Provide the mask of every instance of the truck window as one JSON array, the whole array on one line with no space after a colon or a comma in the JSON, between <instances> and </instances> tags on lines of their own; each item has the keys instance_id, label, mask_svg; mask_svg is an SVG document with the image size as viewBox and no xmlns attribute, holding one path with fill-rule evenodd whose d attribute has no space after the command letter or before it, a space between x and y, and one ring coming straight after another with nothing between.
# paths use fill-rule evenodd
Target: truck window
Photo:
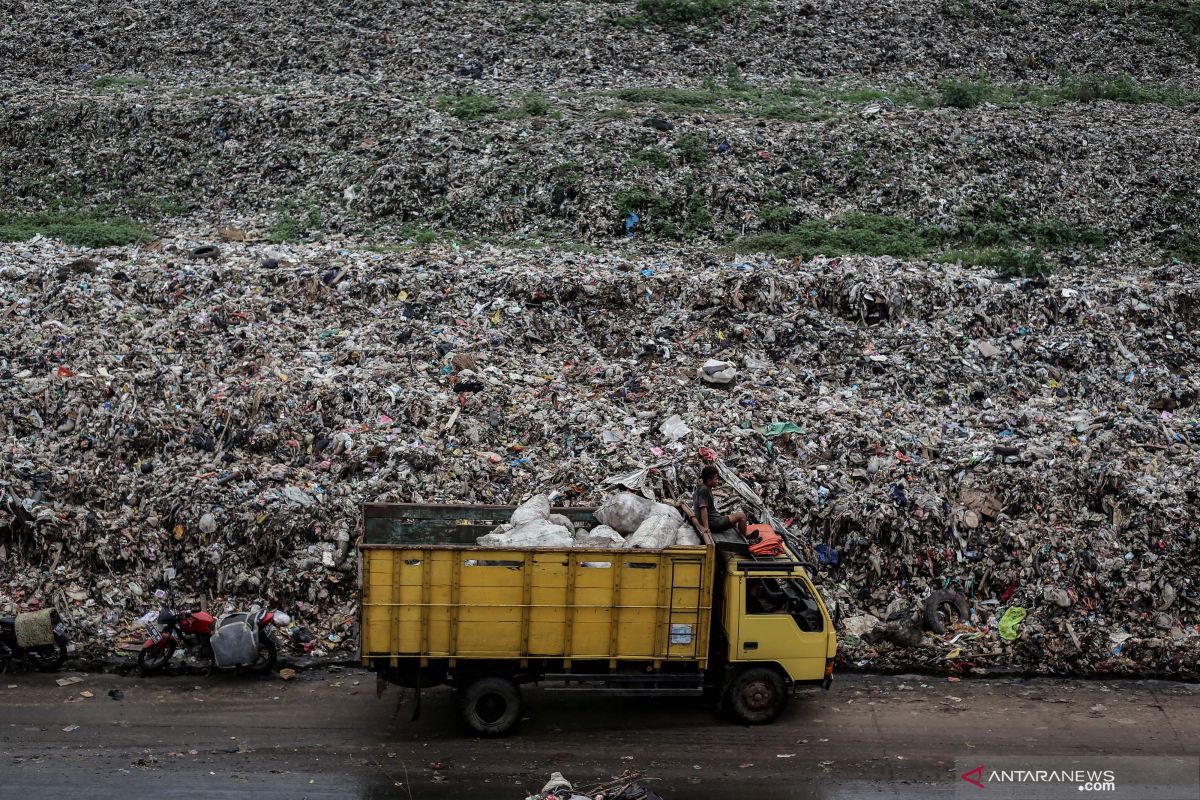
<instances>
[{"instance_id":1,"label":"truck window","mask_svg":"<svg viewBox=\"0 0 1200 800\"><path fill-rule=\"evenodd\" d=\"M803 632L821 632L823 628L823 617L817 604L801 579L767 578L749 578L745 579L746 589L746 611L747 615L768 614L789 614Z\"/></svg>"}]
</instances>

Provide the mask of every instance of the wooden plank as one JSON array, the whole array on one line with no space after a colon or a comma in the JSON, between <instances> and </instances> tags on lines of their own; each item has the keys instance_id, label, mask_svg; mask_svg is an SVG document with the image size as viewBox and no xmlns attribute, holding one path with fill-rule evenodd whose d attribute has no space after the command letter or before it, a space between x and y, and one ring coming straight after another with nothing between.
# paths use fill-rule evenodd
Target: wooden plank
<instances>
[{"instance_id":1,"label":"wooden plank","mask_svg":"<svg viewBox=\"0 0 1200 800\"><path fill-rule=\"evenodd\" d=\"M451 595L449 601L450 626L448 648L450 654L456 654L459 649L457 636L459 619L461 574L463 557L457 553L453 554Z\"/></svg>"},{"instance_id":2,"label":"wooden plank","mask_svg":"<svg viewBox=\"0 0 1200 800\"><path fill-rule=\"evenodd\" d=\"M619 656L618 649L622 604L621 591L621 578L623 573L624 563L622 559L618 557L612 561L612 584L609 655L611 659L615 659Z\"/></svg>"},{"instance_id":3,"label":"wooden plank","mask_svg":"<svg viewBox=\"0 0 1200 800\"><path fill-rule=\"evenodd\" d=\"M524 555L523 593L521 623L521 655L527 655L530 650L530 630L532 610L531 606L534 565L534 554L526 551Z\"/></svg>"},{"instance_id":4,"label":"wooden plank","mask_svg":"<svg viewBox=\"0 0 1200 800\"><path fill-rule=\"evenodd\" d=\"M567 587L564 620L565 627L564 636L564 657L569 660L572 656L572 645L574 621L574 610L576 573L579 568L574 555L568 552L567 577Z\"/></svg>"}]
</instances>

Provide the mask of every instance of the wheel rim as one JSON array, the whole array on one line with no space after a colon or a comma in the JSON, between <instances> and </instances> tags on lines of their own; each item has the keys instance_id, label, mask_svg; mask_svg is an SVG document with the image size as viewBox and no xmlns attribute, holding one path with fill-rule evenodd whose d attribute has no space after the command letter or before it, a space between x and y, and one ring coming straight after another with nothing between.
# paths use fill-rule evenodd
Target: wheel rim
<instances>
[{"instance_id":1,"label":"wheel rim","mask_svg":"<svg viewBox=\"0 0 1200 800\"><path fill-rule=\"evenodd\" d=\"M157 669L166 664L172 654L167 647L161 649L150 653L144 658L143 662L148 669Z\"/></svg>"},{"instance_id":2,"label":"wheel rim","mask_svg":"<svg viewBox=\"0 0 1200 800\"><path fill-rule=\"evenodd\" d=\"M497 722L504 716L508 709L508 701L502 696L495 693L488 693L480 697L476 703L475 710L480 719L489 724L493 724Z\"/></svg>"},{"instance_id":3,"label":"wheel rim","mask_svg":"<svg viewBox=\"0 0 1200 800\"><path fill-rule=\"evenodd\" d=\"M771 682L764 680L756 680L746 684L740 693L742 702L749 710L757 712L769 710L774 704L776 699L776 691Z\"/></svg>"}]
</instances>

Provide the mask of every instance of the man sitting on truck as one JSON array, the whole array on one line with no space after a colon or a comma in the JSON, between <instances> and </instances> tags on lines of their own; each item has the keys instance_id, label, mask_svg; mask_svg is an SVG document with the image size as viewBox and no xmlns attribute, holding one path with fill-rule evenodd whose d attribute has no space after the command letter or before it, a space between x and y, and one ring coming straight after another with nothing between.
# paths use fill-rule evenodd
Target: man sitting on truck
<instances>
[{"instance_id":1,"label":"man sitting on truck","mask_svg":"<svg viewBox=\"0 0 1200 800\"><path fill-rule=\"evenodd\" d=\"M693 510L699 522L702 533L721 533L735 528L744 539L747 531L747 518L744 512L734 512L727 516L717 514L715 503L712 491L719 484L719 475L717 467L713 465L705 465L700 474L700 481L693 493Z\"/></svg>"}]
</instances>

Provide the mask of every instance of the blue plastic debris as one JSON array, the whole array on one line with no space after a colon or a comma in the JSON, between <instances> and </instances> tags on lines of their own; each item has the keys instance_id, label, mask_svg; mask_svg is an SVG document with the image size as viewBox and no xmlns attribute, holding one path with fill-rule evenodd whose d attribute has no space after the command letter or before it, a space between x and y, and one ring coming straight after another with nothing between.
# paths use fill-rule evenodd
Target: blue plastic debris
<instances>
[{"instance_id":1,"label":"blue plastic debris","mask_svg":"<svg viewBox=\"0 0 1200 800\"><path fill-rule=\"evenodd\" d=\"M631 212L625 221L625 226L627 238L633 238L633 229L640 221L640 217L635 213Z\"/></svg>"}]
</instances>

